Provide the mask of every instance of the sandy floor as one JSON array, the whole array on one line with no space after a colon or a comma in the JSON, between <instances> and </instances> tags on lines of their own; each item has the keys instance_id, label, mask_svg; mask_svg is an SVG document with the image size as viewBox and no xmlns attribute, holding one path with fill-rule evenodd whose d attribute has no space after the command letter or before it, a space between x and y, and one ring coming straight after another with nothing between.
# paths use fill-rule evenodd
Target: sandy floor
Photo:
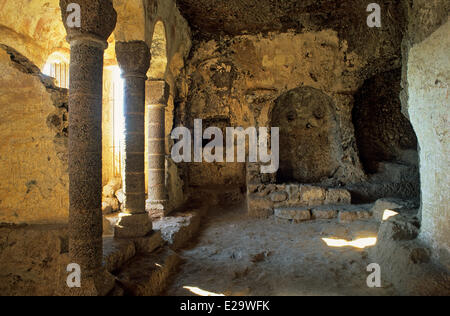
<instances>
[{"instance_id":1,"label":"sandy floor","mask_svg":"<svg viewBox=\"0 0 450 316\"><path fill-rule=\"evenodd\" d=\"M367 287L366 280L369 274L366 270L369 263L366 250L350 247L329 247L321 238L338 238L352 241L359 238L376 237L377 225L372 222L357 222L350 224L340 224L335 221L315 221L298 224L277 224L273 219L263 220L247 219L243 205L226 209L210 209L210 214L204 221L204 226L199 236L188 249L182 251L181 255L185 261L168 290L166 295L190 295L214 293L228 295L258 296L297 295L396 295L391 285L383 284L383 288L373 289Z\"/></svg>"}]
</instances>

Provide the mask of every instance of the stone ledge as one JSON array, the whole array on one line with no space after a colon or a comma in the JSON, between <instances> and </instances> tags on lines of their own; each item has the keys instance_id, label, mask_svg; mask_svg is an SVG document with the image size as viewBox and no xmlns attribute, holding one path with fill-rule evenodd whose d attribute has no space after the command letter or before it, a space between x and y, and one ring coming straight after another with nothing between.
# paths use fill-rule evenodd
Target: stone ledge
<instances>
[{"instance_id":1,"label":"stone ledge","mask_svg":"<svg viewBox=\"0 0 450 316\"><path fill-rule=\"evenodd\" d=\"M132 259L126 266L124 266L117 276L117 281L119 285L123 290L124 295L139 296L155 296L161 294L166 288L169 277L177 268L181 262L180 257L173 251L166 246L158 251L150 254L141 254ZM116 293L120 294L121 293L120 289L116 289Z\"/></svg>"},{"instance_id":2,"label":"stone ledge","mask_svg":"<svg viewBox=\"0 0 450 316\"><path fill-rule=\"evenodd\" d=\"M140 238L128 239L119 239L109 236L103 238L103 259L104 265L107 271L112 272L119 270L122 267L129 261L138 254L145 253L151 253L163 246L165 242L162 238L160 232L154 231L148 236Z\"/></svg>"},{"instance_id":3,"label":"stone ledge","mask_svg":"<svg viewBox=\"0 0 450 316\"><path fill-rule=\"evenodd\" d=\"M155 231L160 233L163 240L168 243L168 244L171 249L176 251L186 245L195 235L198 231L200 227L201 221L203 214L202 210L197 210L189 212L173 214L175 216L166 217L154 222L153 224Z\"/></svg>"},{"instance_id":4,"label":"stone ledge","mask_svg":"<svg viewBox=\"0 0 450 316\"><path fill-rule=\"evenodd\" d=\"M315 219L334 219L338 217L339 211L339 207L334 205L323 205L325 206L320 206L313 209L312 212L312 218Z\"/></svg>"}]
</instances>

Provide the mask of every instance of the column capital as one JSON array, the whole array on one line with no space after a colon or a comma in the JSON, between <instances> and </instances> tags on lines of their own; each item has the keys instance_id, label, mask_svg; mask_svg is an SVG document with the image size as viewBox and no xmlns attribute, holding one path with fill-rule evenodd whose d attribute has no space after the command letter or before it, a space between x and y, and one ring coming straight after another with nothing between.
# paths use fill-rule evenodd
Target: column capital
<instances>
[{"instance_id":1,"label":"column capital","mask_svg":"<svg viewBox=\"0 0 450 316\"><path fill-rule=\"evenodd\" d=\"M158 105L167 106L170 93L170 87L166 81L162 80L148 80L146 83L146 105Z\"/></svg>"},{"instance_id":2,"label":"column capital","mask_svg":"<svg viewBox=\"0 0 450 316\"><path fill-rule=\"evenodd\" d=\"M146 76L147 72L150 67L151 54L148 45L143 41L132 41L130 42L116 42L116 56L120 67L123 71L123 77L131 76L138 77L147 78Z\"/></svg>"},{"instance_id":3,"label":"column capital","mask_svg":"<svg viewBox=\"0 0 450 316\"><path fill-rule=\"evenodd\" d=\"M107 40L115 28L117 20L117 14L114 8L111 0L77 0L76 2L80 7L81 11L80 20L81 20L80 27L70 27L67 22L72 20L73 11L68 10L69 5L73 4L73 0L60 0L60 5L63 23L67 32L67 41L72 44L78 41L88 41L97 44L105 50L107 47Z\"/></svg>"}]
</instances>

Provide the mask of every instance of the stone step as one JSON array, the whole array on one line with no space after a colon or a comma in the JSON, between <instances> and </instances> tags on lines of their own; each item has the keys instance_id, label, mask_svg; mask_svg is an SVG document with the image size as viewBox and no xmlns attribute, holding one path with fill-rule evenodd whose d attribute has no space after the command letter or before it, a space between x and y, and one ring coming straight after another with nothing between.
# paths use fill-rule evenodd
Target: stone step
<instances>
[{"instance_id":1,"label":"stone step","mask_svg":"<svg viewBox=\"0 0 450 316\"><path fill-rule=\"evenodd\" d=\"M131 239L118 239L111 236L103 236L103 263L107 271L116 275L116 286L109 296L120 296L127 295L138 296L157 295L165 290L167 279L180 262L179 256L174 252L185 246L196 234L200 228L201 220L205 213L206 209L198 209L187 212L177 213L173 216L163 218L153 222L153 232L147 237Z\"/></svg>"},{"instance_id":2,"label":"stone step","mask_svg":"<svg viewBox=\"0 0 450 316\"><path fill-rule=\"evenodd\" d=\"M117 239L111 236L103 237L103 263L107 270L107 271L112 272L119 270L123 266L138 253L150 253L163 246L165 243L161 236L161 232L155 231L148 236L134 239Z\"/></svg>"},{"instance_id":3,"label":"stone step","mask_svg":"<svg viewBox=\"0 0 450 316\"><path fill-rule=\"evenodd\" d=\"M128 261L138 254L143 253L151 253L157 249L167 244L174 251L178 250L185 246L196 234L200 228L201 219L206 211L200 209L182 213L177 213L170 217L166 217L153 222L153 233L146 237L131 239L116 239L111 235L103 236L103 259L104 265L109 272L117 271Z\"/></svg>"},{"instance_id":4,"label":"stone step","mask_svg":"<svg viewBox=\"0 0 450 316\"><path fill-rule=\"evenodd\" d=\"M119 269L124 265L132 258L136 255L136 248L134 242L131 240L118 240L111 237L103 237L103 262L105 267L108 272L113 272Z\"/></svg>"},{"instance_id":5,"label":"stone step","mask_svg":"<svg viewBox=\"0 0 450 316\"><path fill-rule=\"evenodd\" d=\"M179 212L170 217L165 217L153 222L153 232L147 237L131 239L116 239L111 232L103 237L103 263L107 271L116 275L116 286L109 296L120 296L127 295L138 296L157 295L164 291L168 277L181 261L175 251L185 246L196 234L200 228L201 218L206 214L206 209L201 208L187 212ZM112 214L108 219L115 222Z\"/></svg>"},{"instance_id":6,"label":"stone step","mask_svg":"<svg viewBox=\"0 0 450 316\"><path fill-rule=\"evenodd\" d=\"M372 218L372 204L367 204L365 205L330 205L308 206L297 206L279 207L275 208L274 215L277 222L282 223L299 223L312 220L328 220L337 219L342 223L346 223L361 220L366 220Z\"/></svg>"},{"instance_id":7,"label":"stone step","mask_svg":"<svg viewBox=\"0 0 450 316\"><path fill-rule=\"evenodd\" d=\"M159 295L165 290L170 276L178 267L181 262L180 257L172 250L166 246L152 253L140 254L136 256L120 270L116 277L117 283L120 288L123 289L123 294L127 296L155 296Z\"/></svg>"}]
</instances>

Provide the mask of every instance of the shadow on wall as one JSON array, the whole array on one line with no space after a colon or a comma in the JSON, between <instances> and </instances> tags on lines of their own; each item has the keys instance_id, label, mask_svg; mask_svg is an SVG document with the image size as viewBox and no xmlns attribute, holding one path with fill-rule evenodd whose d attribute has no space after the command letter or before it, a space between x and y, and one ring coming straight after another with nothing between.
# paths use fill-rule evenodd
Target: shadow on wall
<instances>
[{"instance_id":1,"label":"shadow on wall","mask_svg":"<svg viewBox=\"0 0 450 316\"><path fill-rule=\"evenodd\" d=\"M355 105L353 111L353 119L357 144L361 160L365 170L369 177L367 182L350 186L354 199L366 202L384 197L392 197L419 200L420 194L420 185L417 137L410 122L402 113L399 95L401 88L401 69L391 71L379 74L367 80L355 95Z\"/></svg>"},{"instance_id":2,"label":"shadow on wall","mask_svg":"<svg viewBox=\"0 0 450 316\"><path fill-rule=\"evenodd\" d=\"M366 172L370 174L378 173L381 162L394 162L418 166L418 156L413 154L417 151L417 138L411 124L401 111L401 105L399 96L401 88L400 84L401 78L401 68L391 71L380 74L367 80L355 96L355 104L353 112L353 119L358 148L360 153L360 157Z\"/></svg>"}]
</instances>

